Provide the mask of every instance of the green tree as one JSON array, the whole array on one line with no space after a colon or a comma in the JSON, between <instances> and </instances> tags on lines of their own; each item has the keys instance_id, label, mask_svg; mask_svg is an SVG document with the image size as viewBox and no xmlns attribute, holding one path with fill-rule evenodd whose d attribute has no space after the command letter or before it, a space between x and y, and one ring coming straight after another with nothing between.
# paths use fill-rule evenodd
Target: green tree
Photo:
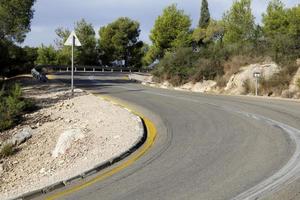
<instances>
[{"instance_id":1,"label":"green tree","mask_svg":"<svg viewBox=\"0 0 300 200\"><path fill-rule=\"evenodd\" d=\"M140 67L142 58L142 52L143 42L139 40L140 30L140 24L136 21L134 21L128 18L120 18L115 21L111 23L106 26L100 28L99 33L100 37L99 42L99 46L101 53L101 59L104 64L109 64L115 60L125 60L125 66Z\"/></svg>"},{"instance_id":2,"label":"green tree","mask_svg":"<svg viewBox=\"0 0 300 200\"><path fill-rule=\"evenodd\" d=\"M207 0L202 0L201 12L200 17L199 24L199 28L207 28L207 27L209 24L210 18L210 14Z\"/></svg>"},{"instance_id":3,"label":"green tree","mask_svg":"<svg viewBox=\"0 0 300 200\"><path fill-rule=\"evenodd\" d=\"M32 8L35 2L35 0L0 0L0 40L6 39L12 41L19 42L19 43L24 41L26 34L26 33L30 31L30 26L31 20L33 17L33 12L34 12Z\"/></svg>"},{"instance_id":4,"label":"green tree","mask_svg":"<svg viewBox=\"0 0 300 200\"><path fill-rule=\"evenodd\" d=\"M208 26L205 28L198 28L194 30L193 35L193 41L197 42L198 43L204 43L204 44L212 42L221 41L221 43L224 36L224 29L223 24L219 21L213 20L211 19Z\"/></svg>"},{"instance_id":5,"label":"green tree","mask_svg":"<svg viewBox=\"0 0 300 200\"><path fill-rule=\"evenodd\" d=\"M163 10L163 14L156 19L155 24L151 32L150 38L155 48L157 54L155 57L161 58L164 56L165 52L174 50L179 47L189 46L191 42L191 36L190 32L191 20L189 16L185 14L183 10L178 10L176 4L172 4Z\"/></svg>"},{"instance_id":6,"label":"green tree","mask_svg":"<svg viewBox=\"0 0 300 200\"><path fill-rule=\"evenodd\" d=\"M271 0L269 4L267 10L267 11L263 16L262 23L263 21L263 30L266 37L273 38L277 35L280 34L286 34L288 31L287 27L289 23L287 16L287 12L283 3L279 0Z\"/></svg>"},{"instance_id":7,"label":"green tree","mask_svg":"<svg viewBox=\"0 0 300 200\"><path fill-rule=\"evenodd\" d=\"M276 60L282 57L286 57L287 55L292 56L299 56L299 49L300 41L299 43L300 31L300 7L299 5L290 9L286 9L284 4L279 0L272 0L269 4L266 12L263 16L263 32L270 47L272 54Z\"/></svg>"},{"instance_id":8,"label":"green tree","mask_svg":"<svg viewBox=\"0 0 300 200\"><path fill-rule=\"evenodd\" d=\"M87 23L84 19L83 19L76 23L75 32L82 45L81 47L76 48L76 58L75 56L76 61L74 61L78 64L87 65L93 65L98 64L98 60L97 45L96 35L93 27L92 24Z\"/></svg>"},{"instance_id":9,"label":"green tree","mask_svg":"<svg viewBox=\"0 0 300 200\"><path fill-rule=\"evenodd\" d=\"M230 10L225 14L223 18L225 31L224 38L224 43L231 45L235 44L236 45L240 48L244 46L245 44L253 42L253 40L255 32L255 26L254 17L251 10L251 0L235 0Z\"/></svg>"},{"instance_id":10,"label":"green tree","mask_svg":"<svg viewBox=\"0 0 300 200\"><path fill-rule=\"evenodd\" d=\"M30 23L34 13L32 8L34 4L35 0L0 0L0 61L1 65L0 70L0 75L5 76L10 74L9 72L13 66L15 69L17 65L23 65L19 62L20 60L20 55L22 55L22 49L14 44L16 43L20 43L24 41L26 33L30 31Z\"/></svg>"},{"instance_id":11,"label":"green tree","mask_svg":"<svg viewBox=\"0 0 300 200\"><path fill-rule=\"evenodd\" d=\"M58 49L57 54L57 64L60 65L70 65L71 63L71 47L63 45L69 36L71 32L67 29L61 27L55 30L56 34L58 37L55 41L57 49Z\"/></svg>"},{"instance_id":12,"label":"green tree","mask_svg":"<svg viewBox=\"0 0 300 200\"><path fill-rule=\"evenodd\" d=\"M36 62L36 65L56 65L57 63L57 53L55 49L52 45L48 46L41 45L41 47L39 47L37 51L38 55Z\"/></svg>"}]
</instances>

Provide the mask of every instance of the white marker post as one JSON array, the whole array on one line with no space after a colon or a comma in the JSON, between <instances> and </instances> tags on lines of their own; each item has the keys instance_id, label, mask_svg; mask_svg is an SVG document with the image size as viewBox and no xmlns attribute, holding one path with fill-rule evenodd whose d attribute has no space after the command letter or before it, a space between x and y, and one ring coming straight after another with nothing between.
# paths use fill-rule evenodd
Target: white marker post
<instances>
[{"instance_id":1,"label":"white marker post","mask_svg":"<svg viewBox=\"0 0 300 200\"><path fill-rule=\"evenodd\" d=\"M72 62L71 67L71 91L73 96L74 92L74 47L77 46L82 46L79 40L74 31L73 30L69 37L66 41L64 45L67 46L72 46L72 55L71 64Z\"/></svg>"},{"instance_id":2,"label":"white marker post","mask_svg":"<svg viewBox=\"0 0 300 200\"><path fill-rule=\"evenodd\" d=\"M261 73L259 72L255 72L254 71L253 76L256 80L256 96L258 96L258 81L261 76Z\"/></svg>"}]
</instances>

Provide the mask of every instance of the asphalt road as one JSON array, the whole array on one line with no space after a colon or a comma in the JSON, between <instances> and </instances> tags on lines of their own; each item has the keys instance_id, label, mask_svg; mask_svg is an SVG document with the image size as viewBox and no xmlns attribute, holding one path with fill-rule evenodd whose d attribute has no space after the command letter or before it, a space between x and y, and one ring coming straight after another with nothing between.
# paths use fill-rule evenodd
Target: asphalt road
<instances>
[{"instance_id":1,"label":"asphalt road","mask_svg":"<svg viewBox=\"0 0 300 200\"><path fill-rule=\"evenodd\" d=\"M156 124L158 131L158 137L150 151L131 166L107 179L60 199L81 200L180 200L207 200L254 199L268 195L272 191L280 189L282 185L299 177L298 168L299 149L297 143L297 135L300 128L300 106L299 102L266 99L260 98L207 95L195 93L166 90L144 86L126 81L123 74L98 73L97 76L87 73L83 74L77 74L75 84L78 88L82 88L94 93L108 95L126 102L149 118ZM69 76L60 76L61 80Z\"/></svg>"}]
</instances>

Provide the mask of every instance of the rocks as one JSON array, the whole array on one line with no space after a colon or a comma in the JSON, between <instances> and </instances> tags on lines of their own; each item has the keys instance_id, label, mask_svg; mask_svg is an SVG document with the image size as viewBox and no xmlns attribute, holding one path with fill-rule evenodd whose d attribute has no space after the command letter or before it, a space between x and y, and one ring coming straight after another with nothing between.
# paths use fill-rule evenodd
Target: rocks
<instances>
[{"instance_id":1,"label":"rocks","mask_svg":"<svg viewBox=\"0 0 300 200\"><path fill-rule=\"evenodd\" d=\"M269 63L265 64L254 64L247 66L241 68L239 72L231 76L225 88L225 92L229 94L233 94L238 95L243 94L245 91L244 84L248 79L250 83L250 84L254 85L255 84L255 80L253 77L253 73L256 72L260 72L262 76L265 80L269 80L273 75L279 72L280 72L281 68L275 63Z\"/></svg>"},{"instance_id":2,"label":"rocks","mask_svg":"<svg viewBox=\"0 0 300 200\"><path fill-rule=\"evenodd\" d=\"M197 92L204 93L213 91L217 84L215 81L209 80L204 80L206 81L198 82L194 84L190 82L180 87L179 88L179 89L193 91L193 92Z\"/></svg>"},{"instance_id":3,"label":"rocks","mask_svg":"<svg viewBox=\"0 0 300 200\"><path fill-rule=\"evenodd\" d=\"M15 146L17 146L25 142L32 137L32 129L30 127L26 127L28 128L25 128L20 132L15 135L10 139L5 142L7 144L11 144Z\"/></svg>"},{"instance_id":4,"label":"rocks","mask_svg":"<svg viewBox=\"0 0 300 200\"><path fill-rule=\"evenodd\" d=\"M45 102L45 107L41 107L36 112L26 115L26 123L21 125L14 130L10 130L7 135L17 135L25 130L32 133L32 138L20 146L15 154L5 159L1 164L5 162L1 174L0 195L0 199L7 199L19 194L38 189L46 185L65 180L88 170L92 167L126 151L135 144L137 139L141 137L141 131L136 129L137 125L136 117L123 109L99 98L92 95L79 95L78 93L73 97L66 97L60 96L57 100L53 101L53 96L57 96L61 93L52 93L51 86L45 87L45 93L37 90L33 90L38 98ZM6 140L11 138L3 138Z\"/></svg>"},{"instance_id":5,"label":"rocks","mask_svg":"<svg viewBox=\"0 0 300 200\"><path fill-rule=\"evenodd\" d=\"M82 131L83 130L77 129L70 129L72 130L68 130L61 134L58 140L55 148L52 153L52 157L55 158L56 158L60 155L64 154L68 148L72 145L72 143L84 138L85 137Z\"/></svg>"},{"instance_id":6,"label":"rocks","mask_svg":"<svg viewBox=\"0 0 300 200\"><path fill-rule=\"evenodd\" d=\"M300 80L300 67L299 67L298 71L296 73L290 83L289 90L289 92L294 93L297 95L298 92L299 94L300 90L300 89L298 85L298 80ZM300 64L298 65L300 66ZM300 63L300 60L299 61Z\"/></svg>"}]
</instances>

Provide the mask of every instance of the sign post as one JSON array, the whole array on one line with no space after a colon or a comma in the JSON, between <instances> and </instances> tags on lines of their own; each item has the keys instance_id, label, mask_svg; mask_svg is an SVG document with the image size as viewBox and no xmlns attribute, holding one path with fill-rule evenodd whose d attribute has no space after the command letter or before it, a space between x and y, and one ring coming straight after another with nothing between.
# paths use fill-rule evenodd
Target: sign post
<instances>
[{"instance_id":1,"label":"sign post","mask_svg":"<svg viewBox=\"0 0 300 200\"><path fill-rule=\"evenodd\" d=\"M260 83L258 83L260 76L261 78L261 73L259 72L255 72L254 71L253 76L256 80L256 90L255 95L258 96L258 86L259 88L258 84Z\"/></svg>"},{"instance_id":2,"label":"sign post","mask_svg":"<svg viewBox=\"0 0 300 200\"><path fill-rule=\"evenodd\" d=\"M79 40L74 31L73 30L69 37L66 41L64 45L67 46L71 46L72 48L71 65L71 91L73 96L74 92L74 47L77 46L82 46Z\"/></svg>"}]
</instances>

